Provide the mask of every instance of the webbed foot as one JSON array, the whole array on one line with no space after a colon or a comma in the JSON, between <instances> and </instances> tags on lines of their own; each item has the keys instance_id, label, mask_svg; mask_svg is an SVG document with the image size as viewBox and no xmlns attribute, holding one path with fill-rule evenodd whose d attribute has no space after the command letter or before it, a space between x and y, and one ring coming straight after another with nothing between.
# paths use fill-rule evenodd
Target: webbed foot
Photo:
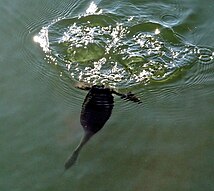
<instances>
[{"instance_id":1,"label":"webbed foot","mask_svg":"<svg viewBox=\"0 0 214 191\"><path fill-rule=\"evenodd\" d=\"M140 104L141 103L142 103L140 99L139 98L135 96L136 95L130 92L126 93L128 94L122 94L121 97L122 99L135 102Z\"/></svg>"}]
</instances>

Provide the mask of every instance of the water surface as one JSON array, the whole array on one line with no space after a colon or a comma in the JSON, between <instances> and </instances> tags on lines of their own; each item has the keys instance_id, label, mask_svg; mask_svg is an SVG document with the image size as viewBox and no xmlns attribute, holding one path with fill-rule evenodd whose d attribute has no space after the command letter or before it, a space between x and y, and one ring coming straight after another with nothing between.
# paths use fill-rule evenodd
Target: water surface
<instances>
[{"instance_id":1,"label":"water surface","mask_svg":"<svg viewBox=\"0 0 214 191\"><path fill-rule=\"evenodd\" d=\"M66 190L128 190L186 190L191 191L214 190L213 164L213 121L214 70L213 11L212 1L206 0L202 3L196 0L184 1L141 1L133 0L112 2L103 0L91 2L82 0L74 1L8 1L2 0L0 4L1 24L0 37L1 41L0 50L1 77L0 124L0 147L1 153L0 190L57 190L61 191ZM101 83L112 87L123 93L130 91L134 92L143 101L142 105L130 103L115 97L115 106L111 117L104 127L88 144L82 151L77 165L63 175L63 165L66 158L72 151L78 143L83 131L80 125L79 118L82 103L87 92L74 88L76 82L84 82L92 84Z\"/></svg>"}]
</instances>

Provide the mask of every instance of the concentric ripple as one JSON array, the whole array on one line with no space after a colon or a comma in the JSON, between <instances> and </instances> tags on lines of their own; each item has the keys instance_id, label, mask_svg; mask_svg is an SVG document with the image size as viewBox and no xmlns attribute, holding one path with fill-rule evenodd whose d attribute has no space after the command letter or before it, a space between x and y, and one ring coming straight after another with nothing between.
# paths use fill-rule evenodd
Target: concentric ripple
<instances>
[{"instance_id":1,"label":"concentric ripple","mask_svg":"<svg viewBox=\"0 0 214 191\"><path fill-rule=\"evenodd\" d=\"M54 21L49 25L42 28L38 35L34 37L34 41L38 42L44 51L49 62L60 66L62 73L70 76L74 80L91 84L98 84L100 83L119 88L122 87L129 87L135 85L166 81L173 79L184 69L190 67L195 63L199 61L203 62L213 62L213 52L210 50L199 48L186 42L177 34L173 30L173 29L156 22L144 19L140 20L134 16L123 16L105 12L92 3L84 15L78 17L61 19Z\"/></svg>"}]
</instances>

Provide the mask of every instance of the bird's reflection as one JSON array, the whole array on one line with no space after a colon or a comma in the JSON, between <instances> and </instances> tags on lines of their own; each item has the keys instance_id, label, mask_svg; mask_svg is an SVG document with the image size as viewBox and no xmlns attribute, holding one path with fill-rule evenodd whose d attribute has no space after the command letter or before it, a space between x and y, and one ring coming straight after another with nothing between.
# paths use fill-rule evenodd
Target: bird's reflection
<instances>
[{"instance_id":1,"label":"bird's reflection","mask_svg":"<svg viewBox=\"0 0 214 191\"><path fill-rule=\"evenodd\" d=\"M80 117L80 121L82 126L84 130L84 134L79 144L68 159L66 160L65 165L65 169L67 169L71 167L76 161L78 157L80 151L89 139L101 129L110 117L114 106L114 99L113 94L119 96L123 99L128 101L132 101L137 103L141 103L141 102L135 95L130 92L126 94L121 94L110 88L108 88L102 85L95 85L91 87L85 86L80 86L76 87L78 88L89 91L83 103Z\"/></svg>"}]
</instances>

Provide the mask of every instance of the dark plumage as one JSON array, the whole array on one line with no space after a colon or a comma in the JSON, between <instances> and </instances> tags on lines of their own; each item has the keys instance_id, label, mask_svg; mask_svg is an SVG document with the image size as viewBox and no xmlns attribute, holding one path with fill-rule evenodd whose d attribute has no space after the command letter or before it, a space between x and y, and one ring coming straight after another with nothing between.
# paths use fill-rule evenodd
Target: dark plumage
<instances>
[{"instance_id":1,"label":"dark plumage","mask_svg":"<svg viewBox=\"0 0 214 191\"><path fill-rule=\"evenodd\" d=\"M114 99L112 93L109 88L105 88L102 86L93 86L87 95L82 106L82 109L80 119L81 124L86 132L90 132L90 133L94 134L99 131L110 117L114 106Z\"/></svg>"},{"instance_id":2,"label":"dark plumage","mask_svg":"<svg viewBox=\"0 0 214 191\"><path fill-rule=\"evenodd\" d=\"M114 98L112 94L115 94L119 96L123 99L135 102L141 103L139 99L133 94L129 92L128 94L121 94L109 88L103 86L99 86L95 85L90 88L88 87L77 87L85 90L89 90L88 94L87 94L82 106L82 109L80 119L81 124L84 129L84 135L80 143L70 156L65 163L65 169L67 169L71 167L76 161L78 157L80 151L84 144L96 133L103 127L106 122L110 117L114 106Z\"/></svg>"}]
</instances>

